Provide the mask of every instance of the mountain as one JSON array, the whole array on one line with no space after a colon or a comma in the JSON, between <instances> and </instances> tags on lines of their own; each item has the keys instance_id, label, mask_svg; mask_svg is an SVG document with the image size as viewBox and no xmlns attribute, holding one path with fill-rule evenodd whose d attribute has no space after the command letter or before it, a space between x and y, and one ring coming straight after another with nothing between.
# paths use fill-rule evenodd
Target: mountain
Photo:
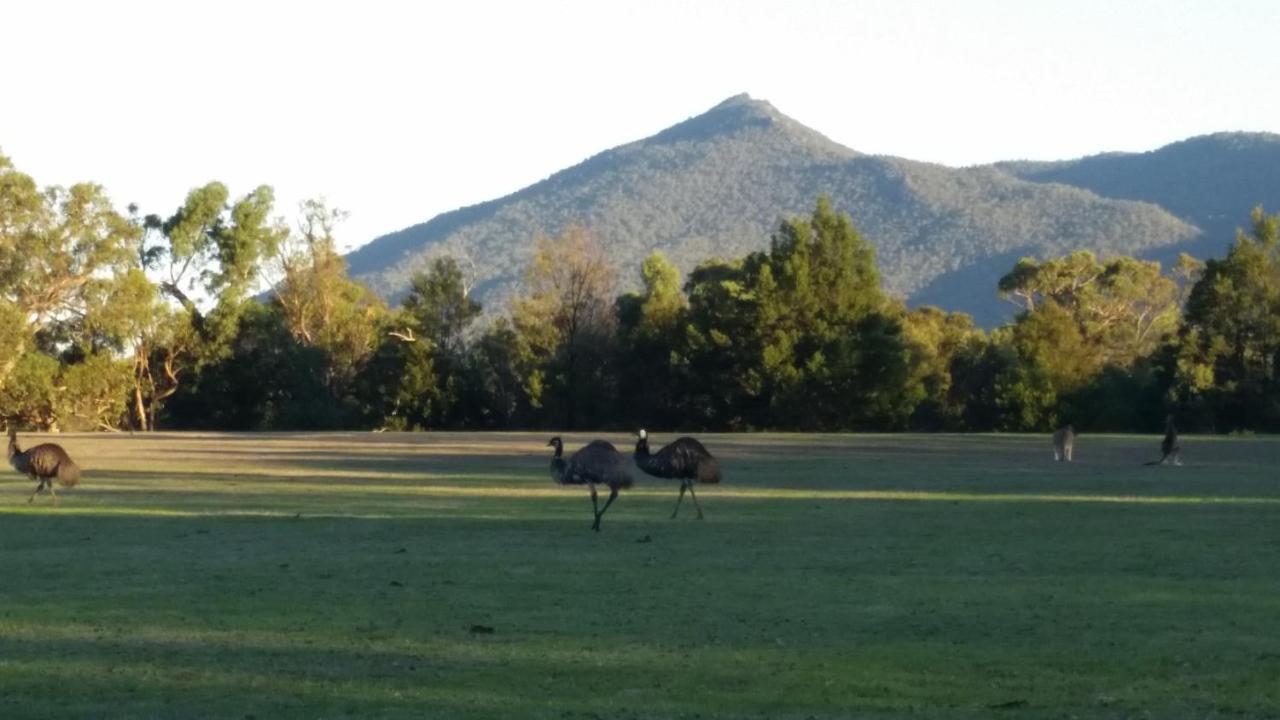
<instances>
[{"instance_id":1,"label":"mountain","mask_svg":"<svg viewBox=\"0 0 1280 720\"><path fill-rule=\"evenodd\" d=\"M1031 165L955 168L892 157L866 155L838 144L780 113L770 104L741 94L651 137L605 151L508 196L439 215L429 221L377 239L347 256L352 274L385 296L395 298L406 289L410 276L437 254L467 256L475 265L477 295L489 308L502 308L517 290L537 235L553 236L574 222L591 230L611 252L625 287L637 286L640 262L653 250L662 249L685 273L709 257L735 258L766 247L781 217L810 214L818 195L827 194L875 246L886 289L916 304L928 303L971 313L988 327L1008 317L1011 306L996 299L996 281L1021 255L1052 256L1084 248L1100 253L1144 255L1196 241L1200 230L1151 202L1107 198L1089 189L1039 179Z\"/></svg>"},{"instance_id":2,"label":"mountain","mask_svg":"<svg viewBox=\"0 0 1280 720\"><path fill-rule=\"evenodd\" d=\"M1280 134L1235 132L1199 136L1143 153L1106 153L1063 162L1003 162L992 166L1026 181L1059 183L1085 189L1106 197L1150 202L1158 205L1203 231L1190 241L1160 250L1152 256L1164 259L1181 250L1202 258L1223 256L1235 236L1236 228L1248 226L1250 211L1259 204L1272 213L1280 211Z\"/></svg>"}]
</instances>

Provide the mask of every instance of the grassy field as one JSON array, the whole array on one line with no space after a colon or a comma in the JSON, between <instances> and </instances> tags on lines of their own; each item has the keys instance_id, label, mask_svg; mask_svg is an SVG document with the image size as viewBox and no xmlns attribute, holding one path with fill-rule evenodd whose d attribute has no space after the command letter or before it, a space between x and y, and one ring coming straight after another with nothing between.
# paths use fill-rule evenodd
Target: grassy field
<instances>
[{"instance_id":1,"label":"grassy field","mask_svg":"<svg viewBox=\"0 0 1280 720\"><path fill-rule=\"evenodd\" d=\"M1140 467L1158 454L1158 437L1081 437L1075 464L1053 464L1047 436L706 436L726 467L726 483L699 488L706 521L695 521L689 502L673 522L676 485L646 478L619 499L594 534L586 489L552 485L544 434L149 435L56 437L85 468L85 481L53 509L47 496L25 503L33 485L12 471L0 486L0 717L301 718L884 718L1277 718L1280 711L1280 441L1269 438L1184 438L1184 467ZM590 436L565 436L574 450Z\"/></svg>"}]
</instances>

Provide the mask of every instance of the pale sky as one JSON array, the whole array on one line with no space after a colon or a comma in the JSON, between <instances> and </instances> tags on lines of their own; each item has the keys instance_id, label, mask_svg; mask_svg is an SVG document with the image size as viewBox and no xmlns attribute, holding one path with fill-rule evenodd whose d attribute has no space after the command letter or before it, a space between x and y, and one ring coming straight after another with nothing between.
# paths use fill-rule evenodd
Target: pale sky
<instances>
[{"instance_id":1,"label":"pale sky","mask_svg":"<svg viewBox=\"0 0 1280 720\"><path fill-rule=\"evenodd\" d=\"M0 150L42 185L101 182L120 206L137 201L144 212L170 215L191 188L217 178L240 196L263 182L276 188L279 213L293 220L299 200L320 195L352 215L339 234L345 249L456 208L506 195L612 146L646 137L744 91L852 149L956 166L1008 159L1064 159L1105 151L1143 151L1198 134L1227 130L1280 131L1280 3L1273 0L1072 0L708 1L336 2L61 2L0 2Z\"/></svg>"}]
</instances>

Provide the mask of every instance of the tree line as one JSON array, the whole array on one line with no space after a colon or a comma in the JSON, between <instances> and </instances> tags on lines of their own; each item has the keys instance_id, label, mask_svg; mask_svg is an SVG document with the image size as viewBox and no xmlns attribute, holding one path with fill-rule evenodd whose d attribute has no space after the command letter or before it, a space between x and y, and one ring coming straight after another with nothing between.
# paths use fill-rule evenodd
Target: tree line
<instances>
[{"instance_id":1,"label":"tree line","mask_svg":"<svg viewBox=\"0 0 1280 720\"><path fill-rule=\"evenodd\" d=\"M334 237L344 214L314 200L303 204L293 228L275 217L272 190L264 185L240 197L216 181L197 189L168 217L116 211L99 185L42 188L0 155L0 408L8 422L41 429L207 429L240 430L552 428L854 431L859 430L1042 431L1070 421L1081 431L1154 431L1171 411L1185 430L1280 431L1280 218L1257 209L1224 258L1200 262L1184 255L1167 273L1155 262L1081 252L1046 260L1022 259L990 290L1019 306L1015 320L987 333L967 315L929 307L911 309L883 292L872 246L827 198L818 198L812 214L780 222L767 249L736 259L709 259L685 277L659 252L642 262L640 291L619 294L606 242L580 226L537 240L522 292L502 315L488 316L472 298L468 265L442 256L418 272L396 308L350 278Z\"/></svg>"}]
</instances>

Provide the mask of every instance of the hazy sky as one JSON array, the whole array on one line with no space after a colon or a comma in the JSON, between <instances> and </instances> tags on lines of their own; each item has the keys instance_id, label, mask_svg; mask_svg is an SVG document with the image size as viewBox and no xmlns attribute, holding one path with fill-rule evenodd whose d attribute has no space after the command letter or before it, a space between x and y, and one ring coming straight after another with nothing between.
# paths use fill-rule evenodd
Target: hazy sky
<instances>
[{"instance_id":1,"label":"hazy sky","mask_svg":"<svg viewBox=\"0 0 1280 720\"><path fill-rule=\"evenodd\" d=\"M346 248L452 209L508 194L609 147L645 137L744 91L854 150L957 165L1018 158L1059 159L1112 150L1145 151L1189 136L1222 130L1280 131L1280 2L1216 0L783 1L383 2L62 2L0 3L0 150L43 185L90 180L104 184L119 205L138 201L145 212L172 213L190 188L218 178L239 195L264 182L275 187L281 213L292 219L299 199L319 195L353 214L340 233Z\"/></svg>"}]
</instances>

